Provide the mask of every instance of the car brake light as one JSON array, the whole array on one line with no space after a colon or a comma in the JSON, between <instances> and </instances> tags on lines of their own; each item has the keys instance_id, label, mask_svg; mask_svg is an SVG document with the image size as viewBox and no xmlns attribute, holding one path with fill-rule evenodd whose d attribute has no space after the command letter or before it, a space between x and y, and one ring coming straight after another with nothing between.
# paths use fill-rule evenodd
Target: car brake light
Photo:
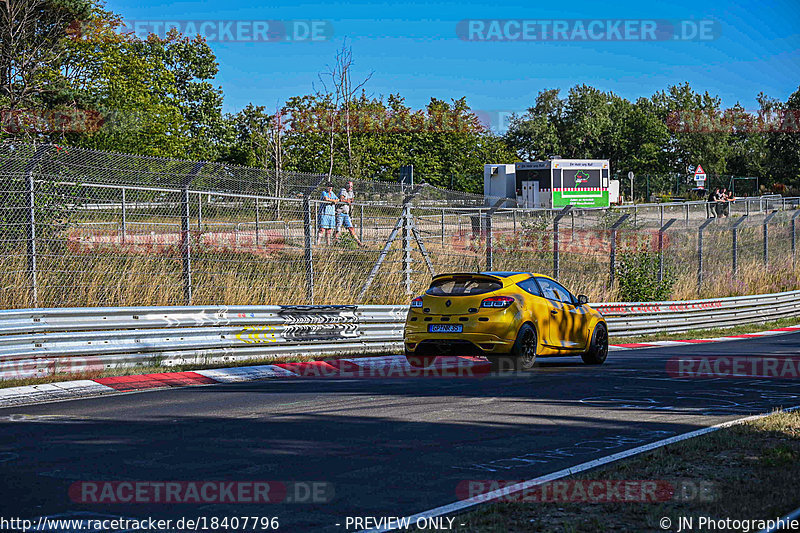
<instances>
[{"instance_id":1,"label":"car brake light","mask_svg":"<svg viewBox=\"0 0 800 533\"><path fill-rule=\"evenodd\" d=\"M507 308L514 302L514 298L506 296L496 296L494 297L490 297L482 300L481 305L482 308Z\"/></svg>"},{"instance_id":2,"label":"car brake light","mask_svg":"<svg viewBox=\"0 0 800 533\"><path fill-rule=\"evenodd\" d=\"M411 308L422 308L423 306L423 301L422 297L415 297L411 302Z\"/></svg>"}]
</instances>

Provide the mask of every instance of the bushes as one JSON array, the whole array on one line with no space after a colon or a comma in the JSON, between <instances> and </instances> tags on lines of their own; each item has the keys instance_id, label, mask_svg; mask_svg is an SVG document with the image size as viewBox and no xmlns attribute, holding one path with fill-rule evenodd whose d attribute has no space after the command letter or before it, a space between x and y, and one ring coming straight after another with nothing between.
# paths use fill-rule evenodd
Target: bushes
<instances>
[{"instance_id":1,"label":"bushes","mask_svg":"<svg viewBox=\"0 0 800 533\"><path fill-rule=\"evenodd\" d=\"M665 263L663 279L660 283L658 279L659 267L659 256L657 252L636 251L623 253L618 256L617 267L617 276L619 287L619 297L621 301L660 301L669 299L675 283L675 276Z\"/></svg>"}]
</instances>

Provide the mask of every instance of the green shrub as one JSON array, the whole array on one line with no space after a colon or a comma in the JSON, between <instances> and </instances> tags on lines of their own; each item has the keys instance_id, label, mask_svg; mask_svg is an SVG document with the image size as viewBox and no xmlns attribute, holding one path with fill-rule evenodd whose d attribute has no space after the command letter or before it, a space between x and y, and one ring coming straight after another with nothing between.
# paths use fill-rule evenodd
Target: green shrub
<instances>
[{"instance_id":1,"label":"green shrub","mask_svg":"<svg viewBox=\"0 0 800 533\"><path fill-rule=\"evenodd\" d=\"M655 301L666 300L672 292L675 281L674 273L664 265L664 273L662 281L658 282L659 266L659 255L655 252L637 251L639 252L626 252L618 255L616 274L619 285L619 300L624 301Z\"/></svg>"}]
</instances>

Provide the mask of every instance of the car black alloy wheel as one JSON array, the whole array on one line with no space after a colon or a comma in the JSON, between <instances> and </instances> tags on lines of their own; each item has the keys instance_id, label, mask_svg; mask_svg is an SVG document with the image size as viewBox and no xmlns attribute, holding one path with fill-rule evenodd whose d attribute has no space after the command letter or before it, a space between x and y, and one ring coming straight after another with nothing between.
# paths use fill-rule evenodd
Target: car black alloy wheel
<instances>
[{"instance_id":1,"label":"car black alloy wheel","mask_svg":"<svg viewBox=\"0 0 800 533\"><path fill-rule=\"evenodd\" d=\"M511 351L508 355L503 355L489 356L492 370L496 372L521 371L532 369L535 364L537 351L538 339L535 329L529 324L524 324L520 330L514 345Z\"/></svg>"},{"instance_id":2,"label":"car black alloy wheel","mask_svg":"<svg viewBox=\"0 0 800 533\"><path fill-rule=\"evenodd\" d=\"M601 364L606 360L608 353L608 332L605 324L599 322L595 327L590 340L590 344L588 350L581 355L582 358L585 363L595 365Z\"/></svg>"},{"instance_id":3,"label":"car black alloy wheel","mask_svg":"<svg viewBox=\"0 0 800 533\"><path fill-rule=\"evenodd\" d=\"M529 370L534 366L536 358L537 344L537 339L535 330L529 326L520 332L520 351L518 355L520 360L519 365L522 370Z\"/></svg>"}]
</instances>

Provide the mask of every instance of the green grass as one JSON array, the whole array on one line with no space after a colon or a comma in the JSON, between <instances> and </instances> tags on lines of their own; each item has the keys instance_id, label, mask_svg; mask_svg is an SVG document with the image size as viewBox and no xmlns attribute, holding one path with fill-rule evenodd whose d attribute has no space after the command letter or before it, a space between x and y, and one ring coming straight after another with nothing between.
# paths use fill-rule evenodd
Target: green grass
<instances>
[{"instance_id":1,"label":"green grass","mask_svg":"<svg viewBox=\"0 0 800 533\"><path fill-rule=\"evenodd\" d=\"M800 475L800 412L776 412L770 416L677 443L568 478L572 480L665 480L676 486L706 488L700 497L645 503L565 503L515 502L488 504L456 517L454 531L458 533L503 533L511 531L593 533L597 531L638 532L643 531L663 531L659 522L666 516L671 522L670 532L676 530L679 517L693 517L696 527L700 516L718 519L776 519L797 508L797 480Z\"/></svg>"}]
</instances>

